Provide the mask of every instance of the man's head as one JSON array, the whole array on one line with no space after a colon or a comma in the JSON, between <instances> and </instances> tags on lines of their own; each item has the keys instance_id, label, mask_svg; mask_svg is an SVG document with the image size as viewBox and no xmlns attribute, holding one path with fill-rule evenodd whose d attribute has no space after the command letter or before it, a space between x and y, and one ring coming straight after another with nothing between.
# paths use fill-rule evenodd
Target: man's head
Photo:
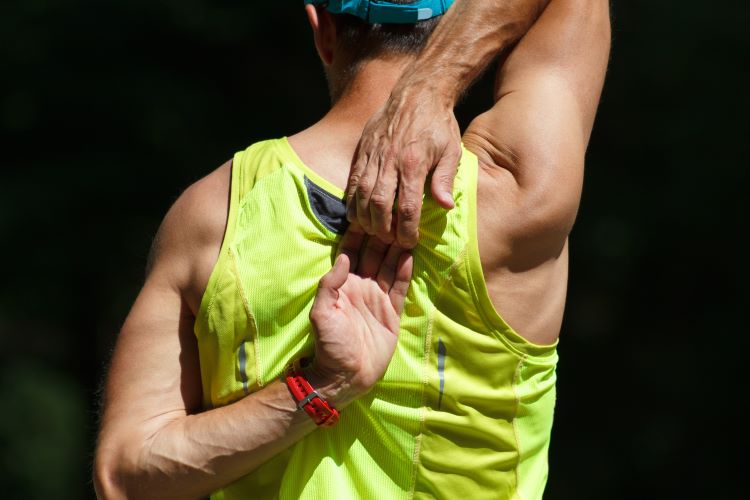
<instances>
[{"instance_id":1,"label":"man's head","mask_svg":"<svg viewBox=\"0 0 750 500\"><path fill-rule=\"evenodd\" d=\"M412 22L388 23L374 23L353 14L328 12L325 4L316 6L308 4L306 7L309 20L314 33L316 47L324 65L329 84L332 99L334 103L366 62L375 59L401 61L406 58L412 58L417 55L440 20L440 15ZM379 4L408 5L417 3L421 0L389 0ZM367 4L368 0L348 1L349 4Z\"/></svg>"}]
</instances>

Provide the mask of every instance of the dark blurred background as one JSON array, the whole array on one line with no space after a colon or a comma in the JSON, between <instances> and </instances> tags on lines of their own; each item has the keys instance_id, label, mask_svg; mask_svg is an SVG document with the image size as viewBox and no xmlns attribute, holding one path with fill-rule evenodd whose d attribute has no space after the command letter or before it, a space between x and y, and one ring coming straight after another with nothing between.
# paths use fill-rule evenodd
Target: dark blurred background
<instances>
[{"instance_id":1,"label":"dark blurred background","mask_svg":"<svg viewBox=\"0 0 750 500\"><path fill-rule=\"evenodd\" d=\"M255 140L295 133L317 119L328 108L325 84L299 0L264 2L245 0L5 0L0 7L0 128L2 135L0 194L0 493L4 498L71 499L91 497L90 468L96 424L98 390L117 331L143 280L146 254L160 219L182 190ZM750 308L747 241L750 89L750 6L739 0L721 2L622 0L614 3L614 41L611 67L589 153L582 208L572 238L570 293L560 349L558 403L551 452L551 472L546 499L656 498L747 498L745 388ZM458 110L463 124L490 104L490 81L485 77Z\"/></svg>"}]
</instances>

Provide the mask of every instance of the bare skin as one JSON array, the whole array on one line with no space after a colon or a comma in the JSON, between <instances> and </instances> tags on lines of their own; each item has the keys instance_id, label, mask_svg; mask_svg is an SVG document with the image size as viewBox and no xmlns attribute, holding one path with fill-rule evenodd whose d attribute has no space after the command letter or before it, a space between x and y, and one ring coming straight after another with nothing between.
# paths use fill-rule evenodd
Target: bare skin
<instances>
[{"instance_id":1,"label":"bare skin","mask_svg":"<svg viewBox=\"0 0 750 500\"><path fill-rule=\"evenodd\" d=\"M153 267L120 335L107 382L105 408L95 463L95 486L101 498L196 498L227 485L316 429L307 416L296 410L287 388L278 381L230 405L201 413L201 384L193 322L217 256L225 229L231 164L227 163L186 191L169 212L158 234ZM495 106L472 123L462 140L481 160L478 197L480 255L492 300L501 315L530 341L550 343L558 336L567 276L567 236L574 219L580 195L584 155L606 67L609 39L608 9L606 0L553 0L499 72ZM399 316L411 273L411 259L401 246L389 246L373 238L359 261L355 258L364 236L356 229L348 234L338 263L322 280L310 318L316 335L316 366L308 376L339 409L368 391L384 372L395 347ZM346 186L352 158L368 119L385 105L410 60L368 63L328 115L315 125L289 139L307 165L341 188ZM320 56L327 65L335 55L335 32L326 12L307 7ZM357 337L358 354L344 351L354 333ZM377 321L362 321L367 314Z\"/></svg>"},{"instance_id":2,"label":"bare skin","mask_svg":"<svg viewBox=\"0 0 750 500\"><path fill-rule=\"evenodd\" d=\"M480 165L477 202L479 247L483 270L493 304L507 322L526 339L537 344L552 344L559 335L567 289L568 249L567 238L575 220L581 192L584 158L607 66L610 34L608 3L603 0L552 0L534 25L497 71L494 107L473 120L461 139L469 150L478 156ZM460 17L454 18L465 31L459 35L461 51L449 50L449 35L458 29L440 25L429 44L416 60L376 61L366 65L331 111L312 127L290 138L291 144L307 164L340 187L347 183L352 197L352 177L383 179L382 170L400 169L398 191L421 201L428 165L446 165L444 158L452 159L453 103L476 75L460 59L460 52L491 60L490 46L499 52L512 37L507 30L472 51L469 30ZM357 202L349 204L349 217L363 225L369 221L386 219L373 213L393 206L396 183L371 188L390 198L390 205L372 201L360 211ZM371 161L357 174L357 163L369 135L380 137L366 156L386 158L392 146L403 153L402 144L410 144L408 156L421 158L413 164ZM308 14L319 32L315 40L322 60L331 65L336 49L325 43L332 27L324 12L308 7ZM387 240L410 230L401 220L386 228L369 225L369 232ZM433 175L432 193L452 183L456 166ZM487 10L501 9L503 2L487 2ZM520 2L509 2L518 10L514 15L523 19ZM348 163L354 150L355 163L348 178ZM391 238L381 237L388 230Z\"/></svg>"},{"instance_id":3,"label":"bare skin","mask_svg":"<svg viewBox=\"0 0 750 500\"><path fill-rule=\"evenodd\" d=\"M431 191L438 204L447 209L453 208L452 186L461 152L459 127L452 111L458 98L499 53L523 36L547 4L549 0L458 0L444 16L427 45L405 70L385 105L376 111L366 126L358 145L347 185L348 219L358 221L365 231L389 243L394 235L401 245L410 248L417 244L423 189L427 175L432 169ZM398 209L392 214L396 192L398 196Z\"/></svg>"}]
</instances>

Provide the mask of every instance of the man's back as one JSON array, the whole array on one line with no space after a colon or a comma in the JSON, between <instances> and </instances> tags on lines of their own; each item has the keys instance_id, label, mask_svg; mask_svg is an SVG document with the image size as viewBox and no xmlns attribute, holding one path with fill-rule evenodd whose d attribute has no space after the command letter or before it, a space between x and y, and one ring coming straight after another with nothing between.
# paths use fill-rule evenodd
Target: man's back
<instances>
[{"instance_id":1,"label":"man's back","mask_svg":"<svg viewBox=\"0 0 750 500\"><path fill-rule=\"evenodd\" d=\"M318 485L338 483L333 477L350 467L356 470L345 477L358 478L358 496L367 496L377 484L392 484L394 492L434 495L464 492L477 499L485 495L539 497L546 478L546 455L554 405L555 349L564 307L567 276L567 237L575 217L581 188L583 156L593 115L580 106L601 84L601 74L595 75L588 88L576 89L577 77L555 75L557 68L529 71L555 30L535 46L533 39L506 63L506 73L498 75L498 101L494 109L472 122L464 137L467 147L455 183L455 208L446 214L427 196L420 221L420 240L415 250L415 275L405 309L399 346L384 377L369 397L354 404L349 421L358 431L348 431L345 419L334 441L347 446L336 449L327 433L316 433L247 478L248 484L274 476L266 467L276 468L277 477L283 477L282 470L307 471L307 480L283 482L289 489L301 484ZM347 173L366 119L381 106L403 66L378 66L376 61L363 69L355 85L318 124L278 144L302 168L308 168L326 181L331 199L342 199ZM276 377L284 362L309 350L300 331L291 343L275 350L283 355L264 376ZM463 226L450 258L443 259L443 265L427 266L425 255L457 233L454 226ZM298 465L315 456L338 456L334 469ZM379 404L396 409L396 418L378 410ZM419 289L427 275L441 283ZM440 214L444 217L439 231L430 221ZM383 442L390 443L391 459L383 457ZM305 316L304 306L289 312L296 317ZM313 286L308 286L306 306L312 302ZM601 61L593 56L589 64L596 67ZM283 489L293 498L302 492ZM540 137L548 141L548 147L540 147ZM367 434L380 437L368 444ZM421 294L425 299L420 307L415 306ZM273 286L270 293L284 296Z\"/></svg>"},{"instance_id":2,"label":"man's back","mask_svg":"<svg viewBox=\"0 0 750 500\"><path fill-rule=\"evenodd\" d=\"M115 396L106 405L97 462L97 487L115 496L123 493L183 497L215 492L244 477L278 482L279 474L259 474L290 456L282 470L295 497L297 473L316 480L317 494L331 490L330 478L365 486L352 486L362 497L385 485L406 495L542 495L553 400L555 349L565 295L568 235L579 200L583 157L607 61L608 20L605 0L553 0L536 25L501 65L494 107L471 124L452 200L438 194L434 197L448 212L430 206L420 211L423 182L413 182L423 159L408 141L400 148L372 151L357 139L385 102L410 103L393 85L416 73L418 83L434 78L445 68L424 65L433 56L455 57L458 75L468 65L455 54L469 50L465 44L445 42L454 36L483 41L472 46L487 61L532 17L529 10L546 2L517 2L507 6L465 0L452 11L454 22L442 24L419 59L426 68L423 75L412 66L413 57L367 58L354 72L334 63L352 47L336 43L337 21L323 10L307 5L317 48L331 75L353 79L338 91L333 109L317 124L284 143L286 153L266 155L263 162L229 162L190 188L169 212L155 242L154 265L118 340L106 393ZM399 245L370 238L358 265L343 255L313 289L325 262L330 265L336 238L307 231L310 226L326 227L310 203L311 190L322 196L321 206L342 193L353 156L358 157L348 182L356 187L357 220L388 240L389 192L382 191L381 181L399 186L398 228L404 220L415 229L422 215L422 239L412 257L402 252L417 241L398 234ZM314 330L316 367L308 375L325 398L345 408L339 428L316 431L276 378L284 362L309 350L310 329ZM271 193L256 192L267 204L245 205L236 180L248 168L277 170L296 163L276 180L286 179L283 210ZM443 127L451 113L420 113L418 107L405 120L440 118L415 128L419 137ZM282 259L264 268L253 252L265 251L266 263L278 255L298 266L288 284L278 275ZM415 269L400 331L399 321L413 261ZM233 236L240 212L245 214L242 245ZM395 173L393 154L406 155L408 167ZM484 16L504 17L500 29L485 23ZM274 243L266 245L261 238L278 228ZM350 448L361 460L346 461ZM438 181L450 170L435 168ZM303 320L315 294L308 324Z\"/></svg>"},{"instance_id":3,"label":"man's back","mask_svg":"<svg viewBox=\"0 0 750 500\"><path fill-rule=\"evenodd\" d=\"M469 495L473 498L509 497L518 491L528 498L539 497L546 478L546 454L554 404L556 349L530 344L515 333L495 311L488 298L476 243L476 185L478 169L476 155L465 151L454 187L455 208L447 213L428 198L422 212L419 244L413 249L414 277L406 299L398 347L382 380L367 395L349 406L335 429L312 434L223 491L224 498L242 498L252 493L261 497L314 498L325 486L349 497L406 498L411 495L448 496ZM307 319L315 294L318 276L329 268L346 225L342 190L315 173L299 158L286 139L261 142L236 155L232 165L231 198L227 228L219 259L210 280L196 320L205 409L229 404L277 379L292 360L314 355L312 336Z\"/></svg>"}]
</instances>

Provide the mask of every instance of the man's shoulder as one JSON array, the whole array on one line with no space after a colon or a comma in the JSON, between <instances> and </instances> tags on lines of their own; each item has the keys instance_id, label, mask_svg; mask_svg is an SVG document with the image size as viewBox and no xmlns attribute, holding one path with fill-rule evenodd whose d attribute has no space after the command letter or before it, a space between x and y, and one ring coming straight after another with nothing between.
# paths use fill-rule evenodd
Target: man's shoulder
<instances>
[{"instance_id":1,"label":"man's shoulder","mask_svg":"<svg viewBox=\"0 0 750 500\"><path fill-rule=\"evenodd\" d=\"M192 244L197 245L214 242L218 239L220 244L226 227L233 160L229 160L222 165L187 188L173 205L165 219L165 223L173 223L178 234Z\"/></svg>"},{"instance_id":2,"label":"man's shoulder","mask_svg":"<svg viewBox=\"0 0 750 500\"><path fill-rule=\"evenodd\" d=\"M179 196L166 215L159 229L152 248L149 266L149 274L154 273L165 275L172 284L182 292L192 307L197 304L219 254L227 223L231 179L232 161L231 159L209 174L191 185Z\"/></svg>"}]
</instances>

